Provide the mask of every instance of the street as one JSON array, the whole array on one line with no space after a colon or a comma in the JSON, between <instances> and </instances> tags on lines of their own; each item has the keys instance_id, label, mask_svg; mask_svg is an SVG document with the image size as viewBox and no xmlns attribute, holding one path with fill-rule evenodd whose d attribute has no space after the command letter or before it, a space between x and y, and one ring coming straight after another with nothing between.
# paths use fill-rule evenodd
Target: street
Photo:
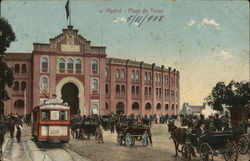
<instances>
[{"instance_id":1,"label":"street","mask_svg":"<svg viewBox=\"0 0 250 161\"><path fill-rule=\"evenodd\" d=\"M90 140L80 140L71 138L70 142L62 146L55 146L51 145L43 146L37 146L31 139L31 134L29 126L25 126L22 135L21 142L17 144L16 138L11 139L8 134L6 134L3 149L4 161L143 161L151 161L155 160L160 161L184 161L180 153L178 158L174 157L175 152L174 149L174 145L167 130L167 124L160 125L153 125L152 128L153 142L153 146L143 147L140 142L136 142L133 146L129 148L125 146L120 146L116 141L116 134L112 134L108 131L104 132L104 144L98 144L92 136ZM247 155L239 155L238 161L247 161L249 156ZM219 161L224 161L222 154L217 157L214 157L214 160ZM195 158L194 161L198 161L201 159Z\"/></svg>"}]
</instances>

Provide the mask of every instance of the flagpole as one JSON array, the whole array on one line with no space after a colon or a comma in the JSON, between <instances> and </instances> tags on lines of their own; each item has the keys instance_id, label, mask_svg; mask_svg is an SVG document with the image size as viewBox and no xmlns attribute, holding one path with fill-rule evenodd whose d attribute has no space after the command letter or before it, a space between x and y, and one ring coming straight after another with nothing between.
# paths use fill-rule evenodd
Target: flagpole
<instances>
[{"instance_id":1,"label":"flagpole","mask_svg":"<svg viewBox=\"0 0 250 161\"><path fill-rule=\"evenodd\" d=\"M71 1L69 0L69 26L71 26Z\"/></svg>"}]
</instances>

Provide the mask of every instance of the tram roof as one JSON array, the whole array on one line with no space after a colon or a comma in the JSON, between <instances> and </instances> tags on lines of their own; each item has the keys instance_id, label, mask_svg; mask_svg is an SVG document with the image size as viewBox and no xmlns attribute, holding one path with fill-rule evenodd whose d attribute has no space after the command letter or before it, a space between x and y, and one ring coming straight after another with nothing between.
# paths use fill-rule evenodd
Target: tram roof
<instances>
[{"instance_id":1,"label":"tram roof","mask_svg":"<svg viewBox=\"0 0 250 161\"><path fill-rule=\"evenodd\" d=\"M64 109L68 109L71 108L67 105L62 103L48 103L46 104L42 104L38 106L34 107L35 108L46 109L51 108L51 109L55 108L59 109L58 108Z\"/></svg>"}]
</instances>

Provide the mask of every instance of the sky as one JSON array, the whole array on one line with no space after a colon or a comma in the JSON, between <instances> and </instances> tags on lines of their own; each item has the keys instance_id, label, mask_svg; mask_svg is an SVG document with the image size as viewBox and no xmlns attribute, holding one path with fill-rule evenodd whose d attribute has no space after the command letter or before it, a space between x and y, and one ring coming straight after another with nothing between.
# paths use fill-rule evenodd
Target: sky
<instances>
[{"instance_id":1,"label":"sky","mask_svg":"<svg viewBox=\"0 0 250 161\"><path fill-rule=\"evenodd\" d=\"M233 1L221 0L217 1L195 0L188 0L184 1L178 0L105 0L71 0L71 23L85 39L90 40L93 46L107 46L106 54L110 57L121 58L142 61L146 63L155 63L159 66L163 65L167 68L169 67L177 69L180 73L180 103L187 102L192 105L200 105L204 102L204 98L208 96L215 84L222 81L227 83L231 80L242 81L249 81L249 3L246 1ZM69 22L66 18L66 13L65 8L66 0L39 1L31 0L9 0L2 2L1 10L2 14L10 23L16 35L17 40L13 42L7 52L33 52L33 42L48 43L50 38L53 38L62 32L62 28L67 28Z\"/></svg>"}]
</instances>

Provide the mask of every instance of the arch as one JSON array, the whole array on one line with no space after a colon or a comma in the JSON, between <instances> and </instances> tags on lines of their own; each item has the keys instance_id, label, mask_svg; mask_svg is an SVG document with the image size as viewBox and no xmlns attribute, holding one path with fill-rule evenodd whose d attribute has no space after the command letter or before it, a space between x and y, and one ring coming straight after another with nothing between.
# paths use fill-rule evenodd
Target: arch
<instances>
[{"instance_id":1,"label":"arch","mask_svg":"<svg viewBox=\"0 0 250 161\"><path fill-rule=\"evenodd\" d=\"M24 75L27 71L26 64L22 64L21 71Z\"/></svg>"},{"instance_id":2,"label":"arch","mask_svg":"<svg viewBox=\"0 0 250 161\"><path fill-rule=\"evenodd\" d=\"M139 108L139 104L136 102L135 101L132 105L132 109L134 110L138 110Z\"/></svg>"},{"instance_id":3,"label":"arch","mask_svg":"<svg viewBox=\"0 0 250 161\"><path fill-rule=\"evenodd\" d=\"M26 88L26 83L27 82L23 81L21 83L21 89L23 92Z\"/></svg>"},{"instance_id":4,"label":"arch","mask_svg":"<svg viewBox=\"0 0 250 161\"><path fill-rule=\"evenodd\" d=\"M14 83L14 91L18 91L19 89L19 83L20 82L16 81Z\"/></svg>"},{"instance_id":5,"label":"arch","mask_svg":"<svg viewBox=\"0 0 250 161\"><path fill-rule=\"evenodd\" d=\"M65 70L65 59L61 58L59 60L59 70Z\"/></svg>"},{"instance_id":6,"label":"arch","mask_svg":"<svg viewBox=\"0 0 250 161\"><path fill-rule=\"evenodd\" d=\"M121 94L123 94L124 96L125 92L125 85L122 85L121 88Z\"/></svg>"},{"instance_id":7,"label":"arch","mask_svg":"<svg viewBox=\"0 0 250 161\"><path fill-rule=\"evenodd\" d=\"M70 57L67 61L67 69L69 70L73 70L74 65L72 57L71 59Z\"/></svg>"},{"instance_id":8,"label":"arch","mask_svg":"<svg viewBox=\"0 0 250 161\"><path fill-rule=\"evenodd\" d=\"M151 105L148 101L148 103L146 103L145 108L146 110L150 110L151 109Z\"/></svg>"},{"instance_id":9,"label":"arch","mask_svg":"<svg viewBox=\"0 0 250 161\"><path fill-rule=\"evenodd\" d=\"M79 91L78 95L79 103L79 108L81 113L80 113L81 115L85 114L89 114L90 112L91 111L87 112L84 108L84 87L81 81L80 82L77 78L73 77L66 77L62 79L57 83L56 89L56 93L59 99L61 99L62 95L61 94L61 90L64 84L69 83L69 82L74 83L77 87Z\"/></svg>"},{"instance_id":10,"label":"arch","mask_svg":"<svg viewBox=\"0 0 250 161\"><path fill-rule=\"evenodd\" d=\"M120 93L120 85L116 85L116 95L119 95Z\"/></svg>"},{"instance_id":11,"label":"arch","mask_svg":"<svg viewBox=\"0 0 250 161\"><path fill-rule=\"evenodd\" d=\"M97 74L98 72L98 61L95 59L93 59L91 65L92 72L93 74Z\"/></svg>"},{"instance_id":12,"label":"arch","mask_svg":"<svg viewBox=\"0 0 250 161\"><path fill-rule=\"evenodd\" d=\"M79 99L78 97L79 91L78 87L73 83L69 82L64 84L61 90L62 98L62 99L64 103L69 103L67 104L71 107L70 109L70 113L74 115L74 114L78 114L79 110Z\"/></svg>"},{"instance_id":13,"label":"arch","mask_svg":"<svg viewBox=\"0 0 250 161\"><path fill-rule=\"evenodd\" d=\"M109 92L109 88L108 84L105 84L105 93L108 94Z\"/></svg>"},{"instance_id":14,"label":"arch","mask_svg":"<svg viewBox=\"0 0 250 161\"><path fill-rule=\"evenodd\" d=\"M165 110L168 110L169 109L169 105L167 104L165 104Z\"/></svg>"},{"instance_id":15,"label":"arch","mask_svg":"<svg viewBox=\"0 0 250 161\"><path fill-rule=\"evenodd\" d=\"M121 69L121 74L120 72L121 76L120 74L122 80L123 79L125 78L125 70L123 69Z\"/></svg>"},{"instance_id":16,"label":"arch","mask_svg":"<svg viewBox=\"0 0 250 161\"><path fill-rule=\"evenodd\" d=\"M123 102L118 102L116 106L116 113L119 114L124 114L125 111L124 104Z\"/></svg>"},{"instance_id":17,"label":"arch","mask_svg":"<svg viewBox=\"0 0 250 161\"><path fill-rule=\"evenodd\" d=\"M116 71L116 79L120 78L120 69L117 68Z\"/></svg>"},{"instance_id":18,"label":"arch","mask_svg":"<svg viewBox=\"0 0 250 161\"><path fill-rule=\"evenodd\" d=\"M46 57L42 57L41 60L41 69L48 69L48 58Z\"/></svg>"},{"instance_id":19,"label":"arch","mask_svg":"<svg viewBox=\"0 0 250 161\"><path fill-rule=\"evenodd\" d=\"M15 100L14 107L17 108L24 108L24 101L22 100L17 100L16 102Z\"/></svg>"},{"instance_id":20,"label":"arch","mask_svg":"<svg viewBox=\"0 0 250 161\"><path fill-rule=\"evenodd\" d=\"M20 65L19 64L15 64L15 73L19 73L20 71Z\"/></svg>"},{"instance_id":21,"label":"arch","mask_svg":"<svg viewBox=\"0 0 250 161\"><path fill-rule=\"evenodd\" d=\"M157 110L161 110L161 104L159 102L156 107Z\"/></svg>"},{"instance_id":22,"label":"arch","mask_svg":"<svg viewBox=\"0 0 250 161\"><path fill-rule=\"evenodd\" d=\"M75 68L77 71L81 71L82 65L81 64L81 60L80 59L76 59L75 62Z\"/></svg>"},{"instance_id":23,"label":"arch","mask_svg":"<svg viewBox=\"0 0 250 161\"><path fill-rule=\"evenodd\" d=\"M109 106L107 102L105 104L105 109L108 110Z\"/></svg>"},{"instance_id":24,"label":"arch","mask_svg":"<svg viewBox=\"0 0 250 161\"><path fill-rule=\"evenodd\" d=\"M47 84L49 83L48 78L47 76L42 76L40 80L40 88L43 90L48 89L49 85Z\"/></svg>"}]
</instances>

